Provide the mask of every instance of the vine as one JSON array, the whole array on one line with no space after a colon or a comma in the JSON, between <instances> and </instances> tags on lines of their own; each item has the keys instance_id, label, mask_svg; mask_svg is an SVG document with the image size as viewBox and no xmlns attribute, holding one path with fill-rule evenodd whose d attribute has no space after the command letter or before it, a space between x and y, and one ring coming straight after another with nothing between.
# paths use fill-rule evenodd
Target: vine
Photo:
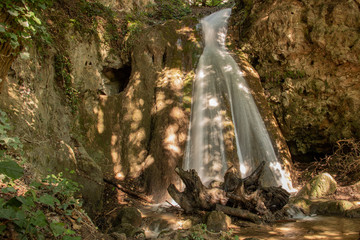
<instances>
[{"instance_id":1,"label":"vine","mask_svg":"<svg viewBox=\"0 0 360 240\"><path fill-rule=\"evenodd\" d=\"M0 23L0 43L10 42L11 47L15 49L21 46L22 43L29 43L33 37L37 34L39 34L41 39L44 42L50 44L51 42L51 38L46 29L42 24L41 20L38 16L38 13L42 11L48 7L52 5L52 0L4 0L0 2L0 9L7 14L8 14L11 20L9 21L5 21Z\"/></svg>"}]
</instances>

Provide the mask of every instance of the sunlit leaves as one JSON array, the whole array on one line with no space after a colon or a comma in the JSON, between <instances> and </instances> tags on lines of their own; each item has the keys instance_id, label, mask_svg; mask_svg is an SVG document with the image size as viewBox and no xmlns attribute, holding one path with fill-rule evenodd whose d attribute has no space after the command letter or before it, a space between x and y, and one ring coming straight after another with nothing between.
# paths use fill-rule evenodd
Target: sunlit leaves
<instances>
[{"instance_id":1,"label":"sunlit leaves","mask_svg":"<svg viewBox=\"0 0 360 240\"><path fill-rule=\"evenodd\" d=\"M13 17L15 24L9 24L12 26L5 26L4 24L0 24L0 43L9 42L12 48L15 49L19 47L22 43L27 43L31 40L30 36L35 36L36 33L41 39L46 38L44 42L49 44L50 43L49 39L48 41L49 35L44 29L37 30L41 27L42 23L38 15L39 12L45 9L48 5L52 4L52 0L25 0L19 1L7 0L3 0L0 5L0 9L4 8L9 15Z\"/></svg>"}]
</instances>

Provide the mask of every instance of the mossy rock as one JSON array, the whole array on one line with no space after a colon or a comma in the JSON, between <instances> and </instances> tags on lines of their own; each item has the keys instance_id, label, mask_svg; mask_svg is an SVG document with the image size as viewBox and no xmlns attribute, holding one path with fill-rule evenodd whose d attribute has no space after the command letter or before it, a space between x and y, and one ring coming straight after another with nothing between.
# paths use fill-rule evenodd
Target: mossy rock
<instances>
[{"instance_id":1,"label":"mossy rock","mask_svg":"<svg viewBox=\"0 0 360 240\"><path fill-rule=\"evenodd\" d=\"M346 217L355 218L360 218L360 207L356 207L354 208L353 208L349 210L346 211L345 215Z\"/></svg>"},{"instance_id":2,"label":"mossy rock","mask_svg":"<svg viewBox=\"0 0 360 240\"><path fill-rule=\"evenodd\" d=\"M207 216L206 222L207 228L209 231L218 232L223 231L227 231L231 223L231 218L222 212L218 211L211 211Z\"/></svg>"},{"instance_id":3,"label":"mossy rock","mask_svg":"<svg viewBox=\"0 0 360 240\"><path fill-rule=\"evenodd\" d=\"M135 227L140 227L142 223L142 218L141 213L137 208L133 207L123 207L119 212L115 220L113 225L115 226L120 225L129 224Z\"/></svg>"},{"instance_id":4,"label":"mossy rock","mask_svg":"<svg viewBox=\"0 0 360 240\"><path fill-rule=\"evenodd\" d=\"M347 211L351 210L352 209L356 206L354 203L344 200L330 200L326 201L316 201L311 204L310 211L313 214L325 215L342 216L346 215Z\"/></svg>"},{"instance_id":5,"label":"mossy rock","mask_svg":"<svg viewBox=\"0 0 360 240\"><path fill-rule=\"evenodd\" d=\"M326 173L322 173L314 178L302 188L296 196L296 198L300 198L313 199L321 198L331 194L335 193L337 187L337 183L333 177L330 174Z\"/></svg>"},{"instance_id":6,"label":"mossy rock","mask_svg":"<svg viewBox=\"0 0 360 240\"><path fill-rule=\"evenodd\" d=\"M120 234L124 234L127 236L125 237L132 238L141 239L145 238L145 232L141 229L132 225L133 224L128 223L124 223L114 228L114 233Z\"/></svg>"},{"instance_id":7,"label":"mossy rock","mask_svg":"<svg viewBox=\"0 0 360 240\"><path fill-rule=\"evenodd\" d=\"M290 203L295 206L301 209L304 213L304 214L308 215L310 214L310 210L311 202L309 199L301 198L294 198L290 200Z\"/></svg>"}]
</instances>

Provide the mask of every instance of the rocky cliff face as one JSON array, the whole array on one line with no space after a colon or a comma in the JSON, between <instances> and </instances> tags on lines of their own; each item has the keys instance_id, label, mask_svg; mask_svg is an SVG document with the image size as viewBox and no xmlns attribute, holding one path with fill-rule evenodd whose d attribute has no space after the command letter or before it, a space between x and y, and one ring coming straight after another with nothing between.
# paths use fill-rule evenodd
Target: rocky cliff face
<instances>
[{"instance_id":1,"label":"rocky cliff face","mask_svg":"<svg viewBox=\"0 0 360 240\"><path fill-rule=\"evenodd\" d=\"M174 168L182 164L182 160L191 100L191 83L194 68L201 52L201 43L196 28L197 20L190 18L179 21L169 21L165 24L153 26L140 25L130 30L132 34L122 49L116 49L105 39L112 36L107 31L106 19L100 18L95 32L83 34L76 29L76 24L65 24L60 46L54 46L44 49L36 45L29 49L29 57L25 54L21 54L12 65L0 95L0 108L7 112L15 128L12 134L20 136L25 148L25 154L31 166L29 170L38 176L51 172L65 172L66 177L70 177L84 186L81 193L85 201L85 208L92 217L101 209L104 186L103 178L131 182L157 200L163 199L166 195L166 188L171 182L176 183ZM108 6L129 10L143 6L152 1L104 1ZM50 17L49 24L55 26ZM67 2L68 6L77 7ZM76 170L72 175L69 170ZM60 30L53 27L54 31Z\"/></svg>"},{"instance_id":2,"label":"rocky cliff face","mask_svg":"<svg viewBox=\"0 0 360 240\"><path fill-rule=\"evenodd\" d=\"M157 200L162 199L165 195L166 187L170 182L174 182L174 170L177 165L181 165L186 135L187 124L189 115L190 99L192 72L200 53L201 48L195 28L197 21L189 18L181 23L174 21L170 21L163 25L142 29L133 44L134 46L129 64L131 71L126 87L114 94L89 94L84 101L84 106L81 111L83 130L86 134L89 148L95 149L106 157L107 161L103 164L105 172L119 180L136 183Z\"/></svg>"},{"instance_id":3,"label":"rocky cliff face","mask_svg":"<svg viewBox=\"0 0 360 240\"><path fill-rule=\"evenodd\" d=\"M238 1L234 10L231 25L231 34L244 56L248 58L259 74L269 102L293 155L298 156L328 153L337 140L347 138L360 138L360 122L357 116L360 108L360 86L359 81L360 73L360 2L356 0L348 1L310 0L292 1L255 1Z\"/></svg>"}]
</instances>

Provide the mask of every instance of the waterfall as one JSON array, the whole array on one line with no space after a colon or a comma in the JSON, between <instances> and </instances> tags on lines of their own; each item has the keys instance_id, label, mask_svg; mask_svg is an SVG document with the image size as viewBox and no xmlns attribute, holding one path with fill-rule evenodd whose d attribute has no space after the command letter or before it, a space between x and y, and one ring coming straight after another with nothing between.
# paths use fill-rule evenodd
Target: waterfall
<instances>
[{"instance_id":1,"label":"waterfall","mask_svg":"<svg viewBox=\"0 0 360 240\"><path fill-rule=\"evenodd\" d=\"M240 69L235 61L228 52L225 45L227 30L227 21L231 13L231 9L224 9L205 17L201 21L205 42L205 46L197 68L193 88L190 125L184 160L184 170L195 169L205 184L213 180L222 181L227 167L223 129L225 105L229 106L234 127L237 155L239 160L241 177L247 177L262 161L266 161L266 167L261 181L264 186L281 186L287 190L291 190L291 182L287 174L282 168L277 158L266 128L245 80Z\"/></svg>"}]
</instances>

